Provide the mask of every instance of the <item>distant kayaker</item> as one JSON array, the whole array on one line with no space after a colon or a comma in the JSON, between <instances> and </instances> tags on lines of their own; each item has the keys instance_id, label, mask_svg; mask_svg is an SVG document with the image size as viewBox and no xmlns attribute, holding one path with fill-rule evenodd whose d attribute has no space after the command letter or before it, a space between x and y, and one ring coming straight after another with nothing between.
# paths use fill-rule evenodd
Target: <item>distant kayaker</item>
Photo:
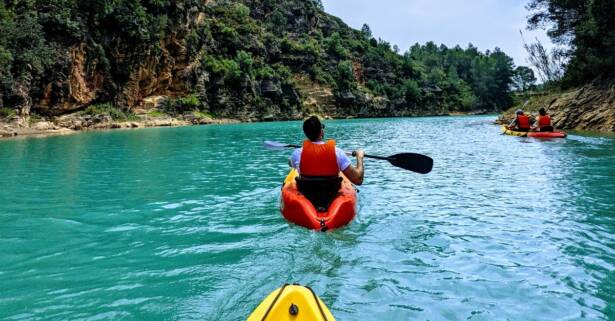
<instances>
[{"instance_id":1,"label":"distant kayaker","mask_svg":"<svg viewBox=\"0 0 615 321\"><path fill-rule=\"evenodd\" d=\"M536 121L535 125L533 129L537 131L544 132L552 132L555 130L552 126L551 119L549 115L547 115L546 111L544 108L540 108L539 113L539 115Z\"/></svg>"},{"instance_id":2,"label":"distant kayaker","mask_svg":"<svg viewBox=\"0 0 615 321\"><path fill-rule=\"evenodd\" d=\"M362 150L356 150L354 154L357 159L357 167L353 166L350 160L343 150L337 148L334 140L323 141L325 127L316 116L311 116L303 122L303 130L307 138L303 143L303 148L295 149L290 160L290 165L300 173L300 177L308 179L315 178L338 178L340 170L354 185L362 185L364 177L364 165L363 167L364 153Z\"/></svg>"},{"instance_id":3,"label":"distant kayaker","mask_svg":"<svg viewBox=\"0 0 615 321\"><path fill-rule=\"evenodd\" d=\"M509 124L508 129L519 131L527 132L530 131L531 127L531 122L530 118L526 115L524 114L523 110L519 109L516 112L516 116L514 120Z\"/></svg>"}]
</instances>

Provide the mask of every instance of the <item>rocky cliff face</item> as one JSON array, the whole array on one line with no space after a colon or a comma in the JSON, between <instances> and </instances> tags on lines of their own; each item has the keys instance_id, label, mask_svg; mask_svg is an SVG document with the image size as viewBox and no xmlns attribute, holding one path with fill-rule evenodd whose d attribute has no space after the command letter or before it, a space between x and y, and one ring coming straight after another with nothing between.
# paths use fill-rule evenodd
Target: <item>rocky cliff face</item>
<instances>
[{"instance_id":1,"label":"rocky cliff face","mask_svg":"<svg viewBox=\"0 0 615 321\"><path fill-rule=\"evenodd\" d=\"M99 14L79 8L82 12L73 12L75 21L85 21L83 35L77 39L61 39L55 65L40 76L35 76L29 69L17 73L21 75L12 88L12 94L0 99L23 115L28 115L32 111L41 115L61 115L80 110L94 103L109 102L127 110L152 108L158 105L144 103L155 97L180 97L191 94L198 95L202 104L201 109L220 116L252 120L263 118L298 118L303 116L302 105L309 96L307 92L299 93L291 78L280 73L306 74L306 67L314 63L315 57L282 44L281 39L296 39L300 37L337 31L350 35L355 33L340 21L320 11L312 1L269 1L249 0L239 1L209 0L204 1L177 1L165 8L166 13L151 16L164 18L165 26L161 38L152 42L140 41L137 36L123 34L121 30L112 30L123 27L112 17L104 17L97 25L90 22ZM248 70L232 61L240 51L245 52L254 66L258 64L260 69L273 65L275 70L257 75L258 70ZM324 108L335 116L343 116L352 111ZM333 70L339 58L327 57ZM277 25L272 24L272 14L280 20Z\"/></svg>"},{"instance_id":2,"label":"rocky cliff face","mask_svg":"<svg viewBox=\"0 0 615 321\"><path fill-rule=\"evenodd\" d=\"M615 82L608 83L593 83L564 93L559 98L552 100L547 108L552 115L556 127L561 128L610 132L615 132Z\"/></svg>"},{"instance_id":3,"label":"rocky cliff face","mask_svg":"<svg viewBox=\"0 0 615 321\"><path fill-rule=\"evenodd\" d=\"M371 35L350 28L341 20L325 13L316 0L234 0L132 1L84 1L72 0L52 1L0 2L0 28L10 31L0 35L0 108L26 116L32 113L54 117L81 111L93 105L110 103L124 110L140 113L167 106L174 113L200 111L222 118L235 118L243 120L297 119L314 112L333 117L407 116L411 115L446 114L459 108L462 101L473 101L469 87L456 76L447 81L446 74L440 70L432 72L409 55L401 56L385 41L373 39ZM443 49L432 44L426 52L435 55L442 54ZM190 96L188 105L174 102ZM474 51L477 61L488 57Z\"/></svg>"},{"instance_id":4,"label":"rocky cliff face","mask_svg":"<svg viewBox=\"0 0 615 321\"><path fill-rule=\"evenodd\" d=\"M195 57L190 57L187 53L185 34L189 33L199 26L198 9L185 10L186 16L179 18L180 22L174 32L152 44L141 44L137 42L129 42L125 39L104 37L97 39L90 37L81 40L66 49L66 60L60 62L58 72L50 72L39 84L43 89L40 93L35 89L30 91L33 110L41 114L61 115L81 109L93 103L110 101L123 108L130 109L143 105L144 98L157 95L174 96L188 94L192 81L190 77L196 63Z\"/></svg>"},{"instance_id":5,"label":"rocky cliff face","mask_svg":"<svg viewBox=\"0 0 615 321\"><path fill-rule=\"evenodd\" d=\"M498 122L502 124L507 124L514 117L514 113L516 109L520 108L533 115L537 115L540 108L545 108L552 119L553 124L556 128L564 129L611 132L615 131L615 81L598 81L590 84L563 92L548 92L535 95L521 105L513 107L502 114Z\"/></svg>"}]
</instances>

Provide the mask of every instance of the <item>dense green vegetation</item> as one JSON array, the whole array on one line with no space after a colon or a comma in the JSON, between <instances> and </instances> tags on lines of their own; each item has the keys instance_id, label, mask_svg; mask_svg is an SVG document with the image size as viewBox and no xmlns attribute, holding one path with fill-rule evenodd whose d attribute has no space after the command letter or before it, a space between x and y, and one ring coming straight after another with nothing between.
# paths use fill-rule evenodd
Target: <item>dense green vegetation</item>
<instances>
[{"instance_id":1,"label":"dense green vegetation","mask_svg":"<svg viewBox=\"0 0 615 321\"><path fill-rule=\"evenodd\" d=\"M94 104L87 107L82 113L86 115L94 116L105 115L110 117L114 120L119 121L135 120L136 116L131 113L116 107L108 103L102 104Z\"/></svg>"},{"instance_id":2,"label":"dense green vegetation","mask_svg":"<svg viewBox=\"0 0 615 321\"><path fill-rule=\"evenodd\" d=\"M615 0L531 0L528 7L533 13L529 20L530 27L535 28L549 26L548 35L558 44L564 45L567 49L562 53L569 59L563 81L564 86L571 86L583 84L597 79L613 77L615 71Z\"/></svg>"},{"instance_id":3,"label":"dense green vegetation","mask_svg":"<svg viewBox=\"0 0 615 321\"><path fill-rule=\"evenodd\" d=\"M225 115L274 113L286 117L300 110L301 97L297 94L296 77L308 77L313 83L332 88L342 112L352 113L354 105L370 106L369 97L378 96L386 98L385 115L404 110L426 114L453 111L498 110L511 106L510 90L514 73L512 59L498 49L482 53L472 46L448 48L430 43L412 46L405 54L385 41L374 39L367 24L360 31L349 28L341 20L323 13L321 1L277 0L209 1L127 0L104 1L52 0L0 1L0 106L18 109L23 115L32 110L48 113L85 108L91 104L111 103L129 109L144 96L162 94L176 96L161 107L171 114L197 110ZM86 45L85 80L99 85L93 99L85 102L72 99L70 49ZM143 74L159 75L164 72L171 73L170 81L147 86ZM79 88L95 87L89 83Z\"/></svg>"}]
</instances>

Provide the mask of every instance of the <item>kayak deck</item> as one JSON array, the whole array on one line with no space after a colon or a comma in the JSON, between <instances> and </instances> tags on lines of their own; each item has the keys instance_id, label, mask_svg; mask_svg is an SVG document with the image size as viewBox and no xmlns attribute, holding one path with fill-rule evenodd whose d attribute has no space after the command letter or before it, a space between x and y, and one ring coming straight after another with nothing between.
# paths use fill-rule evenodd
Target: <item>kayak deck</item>
<instances>
[{"instance_id":1,"label":"kayak deck","mask_svg":"<svg viewBox=\"0 0 615 321\"><path fill-rule=\"evenodd\" d=\"M514 136L522 137L545 138L564 138L568 135L566 133L562 131L544 132L531 132L533 131L528 132L516 131L506 128L506 126L502 126L501 129L504 134Z\"/></svg>"},{"instance_id":2,"label":"kayak deck","mask_svg":"<svg viewBox=\"0 0 615 321\"><path fill-rule=\"evenodd\" d=\"M298 285L284 285L284 286L272 292L262 301L248 318L247 321L336 321L327 307L311 288Z\"/></svg>"},{"instance_id":3,"label":"kayak deck","mask_svg":"<svg viewBox=\"0 0 615 321\"><path fill-rule=\"evenodd\" d=\"M344 226L354 219L357 210L357 194L355 188L347 178L342 175L343 180L337 195L333 200L327 210L323 212L319 212L309 200L298 190L296 180L298 174L295 169L291 169L284 182L282 189L281 205L280 209L284 217L289 221L301 226L311 229L322 231L334 229Z\"/></svg>"}]
</instances>

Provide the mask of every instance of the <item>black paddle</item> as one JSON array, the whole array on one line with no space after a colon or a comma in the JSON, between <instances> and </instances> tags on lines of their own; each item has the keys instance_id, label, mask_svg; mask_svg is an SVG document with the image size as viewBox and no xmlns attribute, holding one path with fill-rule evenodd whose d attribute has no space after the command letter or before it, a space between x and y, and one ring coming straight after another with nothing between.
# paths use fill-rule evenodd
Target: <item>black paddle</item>
<instances>
[{"instance_id":1,"label":"black paddle","mask_svg":"<svg viewBox=\"0 0 615 321\"><path fill-rule=\"evenodd\" d=\"M382 160L387 160L394 166L415 172L422 174L426 174L432 171L433 163L433 159L425 155L414 153L401 153L386 157L370 155L364 155L367 158ZM264 144L266 148L272 149L295 148L299 148L302 146L269 141L265 141ZM354 153L345 152L348 154L354 155Z\"/></svg>"}]
</instances>

